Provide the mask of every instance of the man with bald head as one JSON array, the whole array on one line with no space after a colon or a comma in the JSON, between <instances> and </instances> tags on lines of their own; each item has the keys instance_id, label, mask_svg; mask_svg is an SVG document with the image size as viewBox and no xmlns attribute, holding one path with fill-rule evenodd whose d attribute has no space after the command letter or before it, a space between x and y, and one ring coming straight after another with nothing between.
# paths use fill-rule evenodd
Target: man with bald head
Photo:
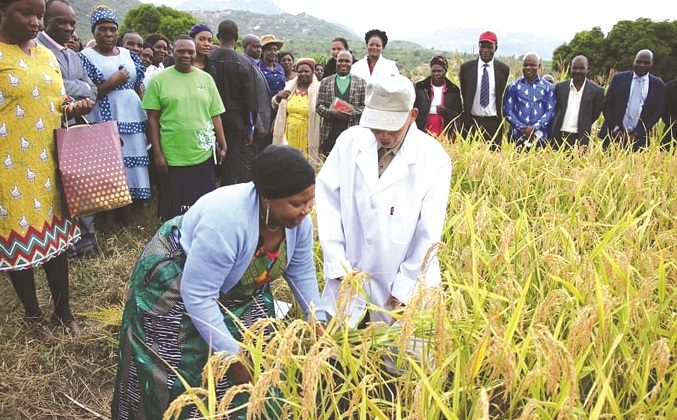
<instances>
[{"instance_id":1,"label":"man with bald head","mask_svg":"<svg viewBox=\"0 0 677 420\"><path fill-rule=\"evenodd\" d=\"M535 53L528 53L523 57L522 71L523 77L517 79L507 87L504 97L504 115L510 125L509 140L516 143L520 147L543 146L554 114L555 104L554 86L542 78L539 74L541 66L540 57Z\"/></svg>"},{"instance_id":2,"label":"man with bald head","mask_svg":"<svg viewBox=\"0 0 677 420\"><path fill-rule=\"evenodd\" d=\"M261 39L257 36L253 34L248 34L243 36L242 40L242 44L243 52L247 57L251 59L255 62L259 60L261 55L262 49Z\"/></svg>"},{"instance_id":3,"label":"man with bald head","mask_svg":"<svg viewBox=\"0 0 677 420\"><path fill-rule=\"evenodd\" d=\"M592 133L592 124L600 117L604 95L603 88L587 78L588 68L588 58L582 54L572 58L570 70L571 78L557 84L555 88L556 105L553 126L551 131L554 148L571 147L577 144L582 147L587 147Z\"/></svg>"},{"instance_id":4,"label":"man with bald head","mask_svg":"<svg viewBox=\"0 0 677 420\"><path fill-rule=\"evenodd\" d=\"M608 147L613 141L637 151L647 146L648 142L648 134L661 117L664 109L666 88L665 84L660 78L650 74L653 63L653 53L646 48L637 53L633 63L633 70L616 73L612 79L603 102L603 113L605 120L600 135L604 140L604 146Z\"/></svg>"},{"instance_id":5,"label":"man with bald head","mask_svg":"<svg viewBox=\"0 0 677 420\"><path fill-rule=\"evenodd\" d=\"M243 56L250 60L253 65L251 70L257 102L257 115L254 128L252 145L257 154L263 147L264 143L264 138L269 135L272 124L273 116L273 112L271 102L272 98L272 94L264 75L259 69L258 64L262 51L262 45L260 37L253 34L248 34L243 36L242 40Z\"/></svg>"},{"instance_id":6,"label":"man with bald head","mask_svg":"<svg viewBox=\"0 0 677 420\"><path fill-rule=\"evenodd\" d=\"M360 118L365 105L365 94L366 84L365 80L350 73L353 61L353 57L350 51L344 50L338 53L336 57L336 73L328 76L321 80L316 107L316 112L322 117L320 133L321 151L324 156L328 156L334 145L339 135L349 127L359 124Z\"/></svg>"}]
</instances>

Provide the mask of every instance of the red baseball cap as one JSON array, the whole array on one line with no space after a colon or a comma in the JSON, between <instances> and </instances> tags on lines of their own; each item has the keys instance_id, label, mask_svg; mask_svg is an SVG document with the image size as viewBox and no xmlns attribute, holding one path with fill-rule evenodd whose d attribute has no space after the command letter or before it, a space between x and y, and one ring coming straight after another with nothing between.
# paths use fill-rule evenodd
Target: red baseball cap
<instances>
[{"instance_id":1,"label":"red baseball cap","mask_svg":"<svg viewBox=\"0 0 677 420\"><path fill-rule=\"evenodd\" d=\"M486 31L481 34L479 38L479 42L489 42L493 44L497 44L497 37L495 33L490 31Z\"/></svg>"}]
</instances>

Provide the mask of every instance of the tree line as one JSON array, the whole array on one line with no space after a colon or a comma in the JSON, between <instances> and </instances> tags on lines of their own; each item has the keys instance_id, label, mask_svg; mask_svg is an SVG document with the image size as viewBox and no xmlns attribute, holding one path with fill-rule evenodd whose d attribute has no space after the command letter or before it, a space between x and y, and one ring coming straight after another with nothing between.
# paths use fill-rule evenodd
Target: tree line
<instances>
[{"instance_id":1,"label":"tree line","mask_svg":"<svg viewBox=\"0 0 677 420\"><path fill-rule=\"evenodd\" d=\"M557 72L566 72L573 57L580 54L587 56L590 62L589 75L592 79L603 82L607 80L614 71L622 71L632 69L634 58L637 52L642 49L650 49L654 55L654 61L652 73L660 77L666 82L677 76L677 21L667 21L655 22L647 18L641 18L634 21L627 20L619 21L605 36L600 27L576 33L571 41L556 48L553 54L553 69Z\"/></svg>"}]
</instances>

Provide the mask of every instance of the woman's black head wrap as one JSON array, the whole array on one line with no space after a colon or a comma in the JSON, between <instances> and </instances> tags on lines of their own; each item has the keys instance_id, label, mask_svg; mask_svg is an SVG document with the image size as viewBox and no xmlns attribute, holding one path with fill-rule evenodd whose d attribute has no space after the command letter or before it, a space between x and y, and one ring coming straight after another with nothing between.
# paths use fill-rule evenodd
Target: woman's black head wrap
<instances>
[{"instance_id":1,"label":"woman's black head wrap","mask_svg":"<svg viewBox=\"0 0 677 420\"><path fill-rule=\"evenodd\" d=\"M271 145L264 149L257 157L253 165L253 181L259 194L266 198L273 199L290 197L303 191L315 183L315 172L313 168L301 152L291 146Z\"/></svg>"},{"instance_id":2,"label":"woman's black head wrap","mask_svg":"<svg viewBox=\"0 0 677 420\"><path fill-rule=\"evenodd\" d=\"M437 64L443 67L445 71L448 69L448 63L447 59L443 56L439 55L433 56L429 63L430 67Z\"/></svg>"}]
</instances>

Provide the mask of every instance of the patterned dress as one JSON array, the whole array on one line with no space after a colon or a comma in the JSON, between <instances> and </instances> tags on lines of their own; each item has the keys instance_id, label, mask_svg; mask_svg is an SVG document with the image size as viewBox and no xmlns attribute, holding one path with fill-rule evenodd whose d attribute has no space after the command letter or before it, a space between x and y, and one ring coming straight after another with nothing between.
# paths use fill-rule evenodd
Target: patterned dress
<instances>
[{"instance_id":1,"label":"patterned dress","mask_svg":"<svg viewBox=\"0 0 677 420\"><path fill-rule=\"evenodd\" d=\"M54 142L54 129L60 128L61 108L65 95L65 91L58 63L52 52L42 45L30 50L30 55L25 54L18 46L0 43L0 158L3 162L0 166L0 271L28 269L39 265L57 256L80 236L79 227L64 213L57 182L56 157Z\"/></svg>"},{"instance_id":2,"label":"patterned dress","mask_svg":"<svg viewBox=\"0 0 677 420\"><path fill-rule=\"evenodd\" d=\"M114 90L103 96L99 97L88 119L93 122L116 121L123 144L122 150L130 193L133 199L148 199L151 194L148 170L149 162L145 132L147 117L141 106L141 101L134 89L136 85L141 86L146 69L142 66L139 57L135 54L131 54L126 48L118 48L120 54L112 56L103 56L92 48L88 48L79 53L86 72L93 82L98 85L109 79L123 65L130 75L127 83L119 86Z\"/></svg>"},{"instance_id":3,"label":"patterned dress","mask_svg":"<svg viewBox=\"0 0 677 420\"><path fill-rule=\"evenodd\" d=\"M131 277L129 293L123 316L120 337L120 349L116 381L112 406L112 419L142 418L160 419L170 403L185 391L181 381L177 378L176 371L191 386L200 386L202 379L202 372L210 353L210 346L200 335L186 311L180 292L181 280L186 257L179 243L182 216L178 216L163 225L141 254ZM242 337L240 323L248 328L258 319L274 316L274 307L270 281L281 277L287 264L286 245L284 241L276 255L267 254L263 249L259 249L238 284L219 298L222 308L223 320L234 339L240 341ZM217 384L217 397L223 396L231 384L227 377ZM234 407L244 405L249 397L245 394L239 394L232 403ZM245 409L232 414L230 418L247 418ZM187 418L194 408L187 407L181 418ZM280 407L269 407L269 412L276 412Z\"/></svg>"},{"instance_id":4,"label":"patterned dress","mask_svg":"<svg viewBox=\"0 0 677 420\"><path fill-rule=\"evenodd\" d=\"M285 136L289 145L303 152L307 155L308 151L309 98L308 94L300 92L297 90L288 97L286 109L287 113L287 119L285 129Z\"/></svg>"}]
</instances>

